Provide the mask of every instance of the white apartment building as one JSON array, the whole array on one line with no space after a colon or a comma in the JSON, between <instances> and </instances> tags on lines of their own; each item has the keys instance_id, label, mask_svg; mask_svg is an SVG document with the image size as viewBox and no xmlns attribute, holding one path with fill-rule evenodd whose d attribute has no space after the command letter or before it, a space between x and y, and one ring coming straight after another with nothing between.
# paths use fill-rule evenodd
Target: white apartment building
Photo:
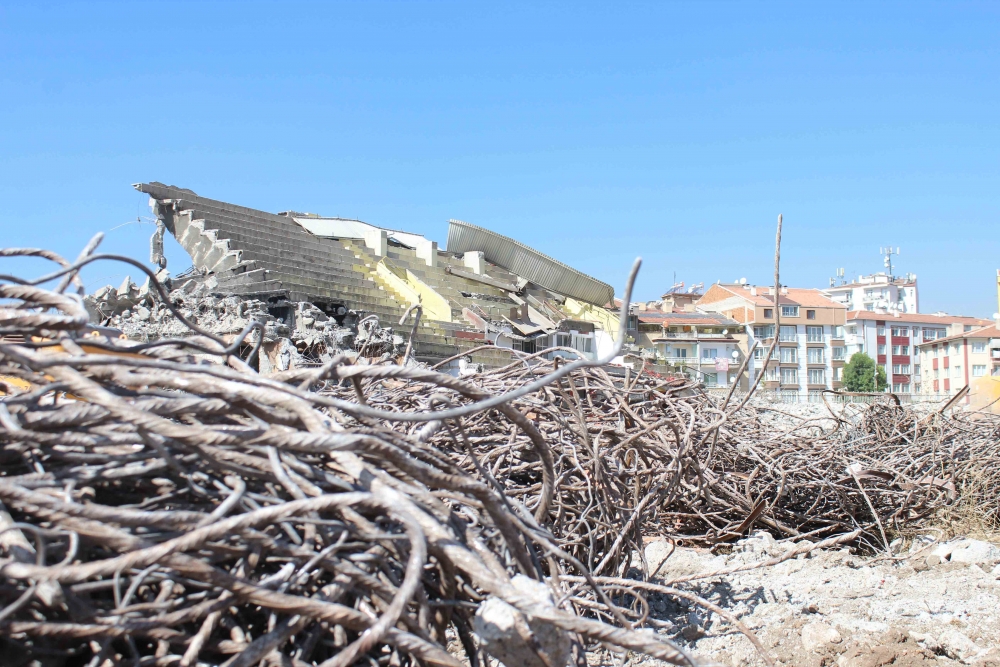
<instances>
[{"instance_id":1,"label":"white apartment building","mask_svg":"<svg viewBox=\"0 0 1000 667\"><path fill-rule=\"evenodd\" d=\"M890 390L896 393L928 393L921 359L916 348L921 344L972 331L991 324L989 320L938 313L932 314L881 314L863 310L855 310L847 314L845 342L847 358L858 352L862 352L873 358L885 371Z\"/></svg>"},{"instance_id":2,"label":"white apartment building","mask_svg":"<svg viewBox=\"0 0 1000 667\"><path fill-rule=\"evenodd\" d=\"M822 289L822 292L838 303L842 304L849 310L861 310L877 313L890 313L913 314L920 312L916 274L907 274L903 277L895 277L885 273L877 273L872 275L860 276L851 282Z\"/></svg>"}]
</instances>

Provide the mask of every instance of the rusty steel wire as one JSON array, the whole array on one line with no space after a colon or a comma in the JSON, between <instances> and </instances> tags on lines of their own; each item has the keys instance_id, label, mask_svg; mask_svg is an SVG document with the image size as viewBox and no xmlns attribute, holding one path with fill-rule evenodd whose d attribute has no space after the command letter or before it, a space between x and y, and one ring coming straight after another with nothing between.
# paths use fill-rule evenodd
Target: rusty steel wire
<instances>
[{"instance_id":1,"label":"rusty steel wire","mask_svg":"<svg viewBox=\"0 0 1000 667\"><path fill-rule=\"evenodd\" d=\"M192 338L154 346L81 335L88 320L78 298L62 293L82 264L33 251L60 264L59 289L20 279L0 285L0 392L0 638L44 664L183 665L482 665L486 655L473 625L484 600L498 598L533 622L569 637L577 665L606 646L641 653L678 665L692 660L671 637L649 631L645 590L689 600L731 621L771 661L751 631L718 607L648 570L642 538L658 536L709 547L735 541L757 526L783 537L838 543L859 538L879 548L886 533L917 525L956 500L972 479L986 482L973 490L994 503L1000 420L984 414L922 415L893 404L831 410L832 429L802 423L783 431L767 425L752 402L731 408L686 381L666 381L589 362L516 354L508 366L461 379L419 365L371 364L342 355L323 366L260 376L236 355L252 326L234 340L219 340L194 329ZM513 584L517 575L546 583L553 596L546 603ZM553 662L544 644L528 637L541 665Z\"/></svg>"}]
</instances>

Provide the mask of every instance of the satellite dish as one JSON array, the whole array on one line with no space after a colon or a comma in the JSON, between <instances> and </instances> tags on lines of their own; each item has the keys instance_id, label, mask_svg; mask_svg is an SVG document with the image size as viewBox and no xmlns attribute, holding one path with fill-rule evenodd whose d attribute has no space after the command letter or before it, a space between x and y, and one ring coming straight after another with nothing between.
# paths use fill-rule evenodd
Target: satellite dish
<instances>
[{"instance_id":1,"label":"satellite dish","mask_svg":"<svg viewBox=\"0 0 1000 667\"><path fill-rule=\"evenodd\" d=\"M747 279L744 277L739 280L741 285L746 285L747 283Z\"/></svg>"}]
</instances>

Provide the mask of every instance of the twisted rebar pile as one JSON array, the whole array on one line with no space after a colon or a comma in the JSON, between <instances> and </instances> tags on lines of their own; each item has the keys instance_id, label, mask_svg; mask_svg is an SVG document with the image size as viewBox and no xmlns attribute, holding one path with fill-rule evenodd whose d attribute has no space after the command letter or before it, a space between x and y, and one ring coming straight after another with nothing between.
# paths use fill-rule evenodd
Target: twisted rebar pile
<instances>
[{"instance_id":1,"label":"twisted rebar pile","mask_svg":"<svg viewBox=\"0 0 1000 667\"><path fill-rule=\"evenodd\" d=\"M564 637L577 664L586 664L587 652L604 647L637 651L680 665L691 661L668 637L643 630L649 618L643 590L675 595L728 617L723 609L656 579L644 562L643 536L665 536L706 544L734 541L758 522L785 537L831 536L825 545L862 536L883 541L886 527L912 524L953 499L960 481L998 461L998 419L988 416L915 418L908 410L881 404L856 413L833 413L836 429L766 430L753 407L729 408L689 384L654 381L644 374L616 377L593 363L525 357L473 379L458 379L418 365L365 365L341 356L323 366L261 377L236 354L255 333L253 324L231 341L192 326L193 338L144 344L81 335L88 322L79 297L63 294L82 265L103 258L89 247L75 264L43 251L6 250L1 255L43 255L63 268L34 282L0 275L0 477L0 602L0 632L9 649L48 664L228 665L483 664L485 643L477 627L487 599L511 606L517 640L543 665L558 667L557 637ZM552 597L526 593L524 578L545 583Z\"/></svg>"}]
</instances>

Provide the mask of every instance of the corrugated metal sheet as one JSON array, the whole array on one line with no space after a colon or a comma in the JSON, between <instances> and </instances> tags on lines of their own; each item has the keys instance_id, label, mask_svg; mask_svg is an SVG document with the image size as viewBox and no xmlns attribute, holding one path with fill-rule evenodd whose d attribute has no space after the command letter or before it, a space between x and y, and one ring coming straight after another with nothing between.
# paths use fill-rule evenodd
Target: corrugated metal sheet
<instances>
[{"instance_id":1,"label":"corrugated metal sheet","mask_svg":"<svg viewBox=\"0 0 1000 667\"><path fill-rule=\"evenodd\" d=\"M483 251L485 259L545 288L595 305L604 306L613 301L614 291L611 286L584 274L513 239L463 221L450 220L446 251L458 253L470 251Z\"/></svg>"}]
</instances>

